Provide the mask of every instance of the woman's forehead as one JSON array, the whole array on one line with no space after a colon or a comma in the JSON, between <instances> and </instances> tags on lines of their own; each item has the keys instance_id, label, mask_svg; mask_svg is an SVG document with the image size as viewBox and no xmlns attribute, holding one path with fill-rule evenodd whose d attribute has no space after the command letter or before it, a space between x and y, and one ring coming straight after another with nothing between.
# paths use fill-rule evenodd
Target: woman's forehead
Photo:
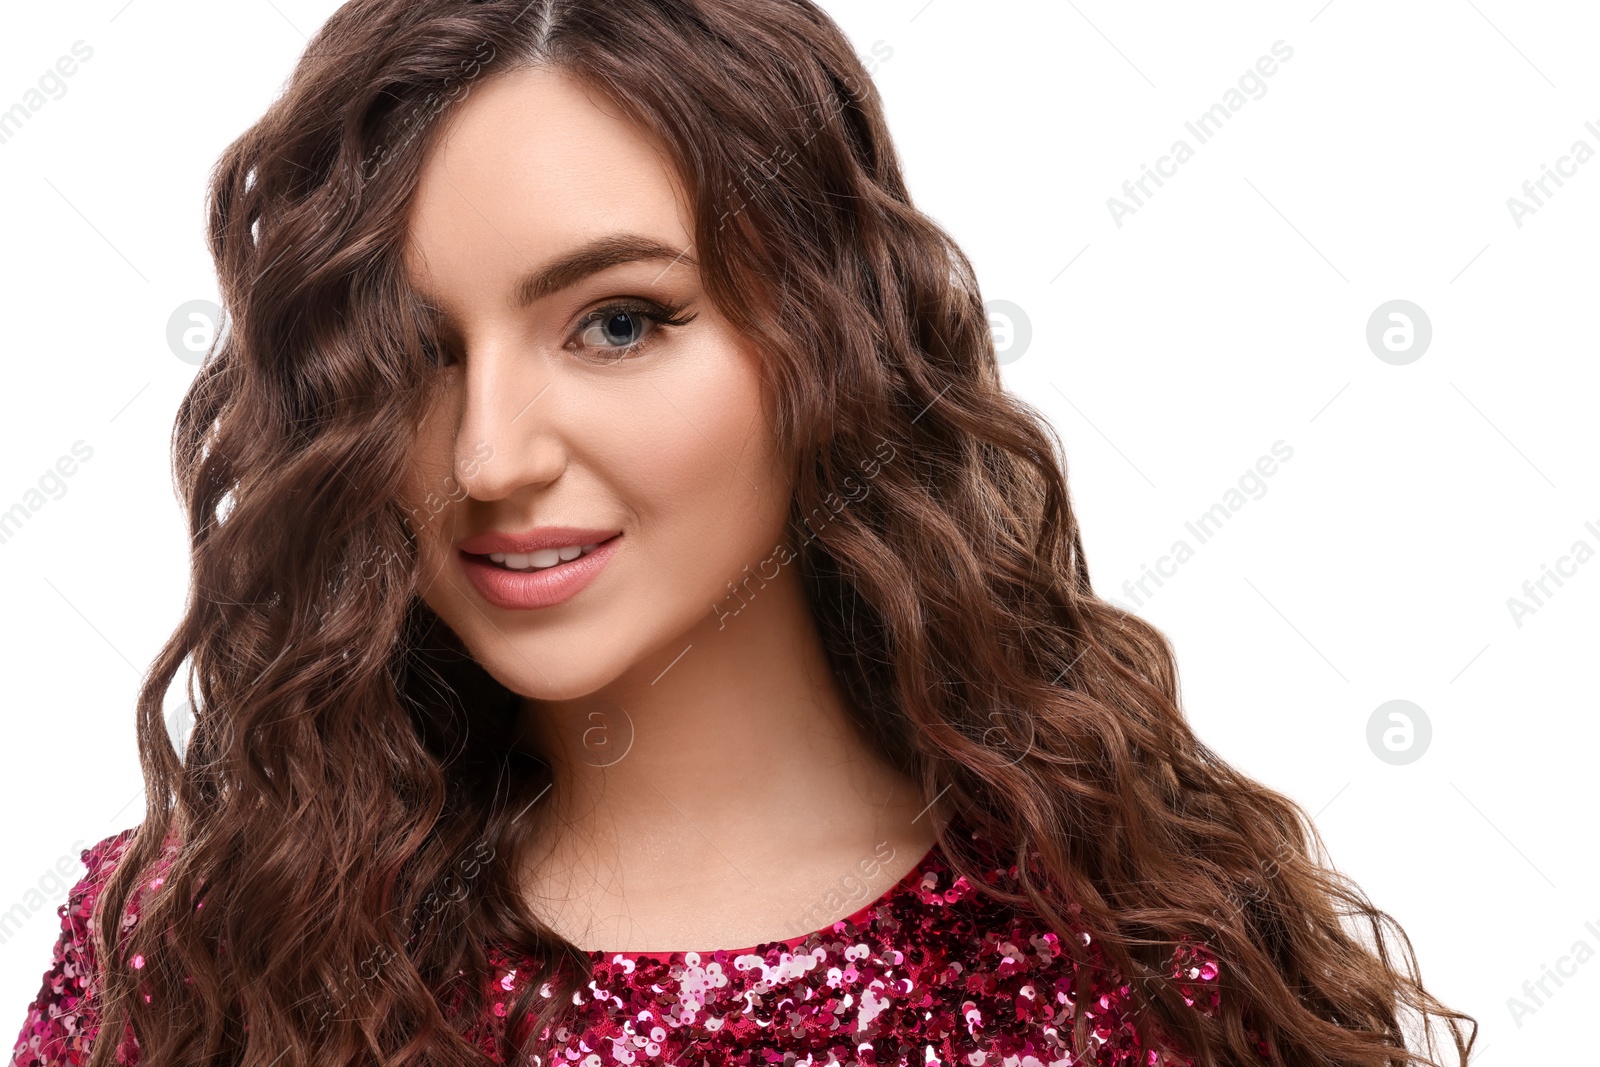
<instances>
[{"instance_id":1,"label":"woman's forehead","mask_svg":"<svg viewBox=\"0 0 1600 1067\"><path fill-rule=\"evenodd\" d=\"M420 289L448 288L449 279L472 275L490 259L520 273L551 263L603 238L668 247L679 257L692 243L693 220L677 178L656 142L577 82L548 69L532 68L499 75L476 86L464 99L424 161L410 212L405 252L407 270Z\"/></svg>"}]
</instances>

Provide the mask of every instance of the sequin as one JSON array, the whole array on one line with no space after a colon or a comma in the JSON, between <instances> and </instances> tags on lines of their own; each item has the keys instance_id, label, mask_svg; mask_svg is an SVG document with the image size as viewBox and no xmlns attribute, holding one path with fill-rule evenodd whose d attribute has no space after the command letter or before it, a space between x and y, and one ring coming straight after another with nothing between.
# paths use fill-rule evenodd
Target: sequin
<instances>
[{"instance_id":1,"label":"sequin","mask_svg":"<svg viewBox=\"0 0 1600 1067\"><path fill-rule=\"evenodd\" d=\"M1104 964L1098 945L1085 930L1071 931L1089 959L1077 965L1045 923L982 892L951 870L937 844L903 878L848 917L807 935L740 949L669 952L590 952L590 982L574 996L575 1016L533 1042L531 1063L547 1067L736 1065L740 1067L820 1067L850 1064L893 1067L1145 1067L1160 1060L1155 1049L1142 1047L1131 1024L1132 986ZM133 833L128 829L82 851L87 873L58 910L62 928L50 966L14 1049L14 1067L76 1067L84 1062L97 1032L91 928L94 901ZM486 949L492 972L484 976L488 1007L471 1025L467 1036L496 1064L509 1008L525 989L533 966L493 944ZM1173 956L1169 973L1187 1003L1208 1016L1217 1011L1220 963L1200 946L1185 942ZM1093 1057L1081 1061L1071 1050L1071 1034L1078 1012L1087 1014ZM983 880L1015 890L1016 869L992 863ZM132 1067L139 1053L130 1027L117 1058ZM1075 990L1079 966L1090 968L1090 994L1080 1000ZM1167 1049L1171 1067L1194 1067L1193 1061ZM553 996L549 983L540 983L538 997ZM126 920L137 921L138 894Z\"/></svg>"}]
</instances>

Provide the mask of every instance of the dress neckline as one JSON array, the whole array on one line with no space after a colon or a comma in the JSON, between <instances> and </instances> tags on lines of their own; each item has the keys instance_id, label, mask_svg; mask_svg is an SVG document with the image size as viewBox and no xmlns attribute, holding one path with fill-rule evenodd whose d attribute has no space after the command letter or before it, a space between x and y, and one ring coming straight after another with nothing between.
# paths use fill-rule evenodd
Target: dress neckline
<instances>
[{"instance_id":1,"label":"dress neckline","mask_svg":"<svg viewBox=\"0 0 1600 1067\"><path fill-rule=\"evenodd\" d=\"M760 954L760 950L777 947L781 950L792 950L815 938L832 936L835 926L842 924L863 928L869 924L871 911L904 892L910 891L920 880L940 851L937 837L917 863L876 897L868 901L851 913L816 930L789 938L771 940L737 948L650 950L586 950L592 963L619 958L627 960L652 959L667 959L677 956L696 956L702 959L725 958L749 954Z\"/></svg>"}]
</instances>

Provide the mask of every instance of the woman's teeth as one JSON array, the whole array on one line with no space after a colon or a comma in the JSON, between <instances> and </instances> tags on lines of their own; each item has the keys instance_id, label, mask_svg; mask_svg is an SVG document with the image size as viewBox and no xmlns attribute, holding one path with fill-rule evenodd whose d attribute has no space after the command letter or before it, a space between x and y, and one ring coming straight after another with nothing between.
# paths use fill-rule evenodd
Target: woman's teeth
<instances>
[{"instance_id":1,"label":"woman's teeth","mask_svg":"<svg viewBox=\"0 0 1600 1067\"><path fill-rule=\"evenodd\" d=\"M541 550L526 554L497 552L488 554L489 560L512 570L536 570L543 569L574 559L595 549L599 543L584 545L577 545Z\"/></svg>"}]
</instances>

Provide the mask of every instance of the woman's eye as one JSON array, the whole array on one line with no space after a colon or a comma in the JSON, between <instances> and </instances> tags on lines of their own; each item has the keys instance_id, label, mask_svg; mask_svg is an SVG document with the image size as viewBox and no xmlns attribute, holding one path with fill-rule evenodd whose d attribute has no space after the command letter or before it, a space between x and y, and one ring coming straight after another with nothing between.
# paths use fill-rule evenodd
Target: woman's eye
<instances>
[{"instance_id":1,"label":"woman's eye","mask_svg":"<svg viewBox=\"0 0 1600 1067\"><path fill-rule=\"evenodd\" d=\"M607 362L616 362L636 355L658 339L663 328L684 325L696 316L677 317L685 305L666 307L652 303L629 303L598 307L584 317L577 327L576 346Z\"/></svg>"},{"instance_id":2,"label":"woman's eye","mask_svg":"<svg viewBox=\"0 0 1600 1067\"><path fill-rule=\"evenodd\" d=\"M607 313L603 319L593 321L585 327L581 336L584 343L594 347L629 347L636 343L645 330L646 314L632 311L623 310Z\"/></svg>"},{"instance_id":3,"label":"woman's eye","mask_svg":"<svg viewBox=\"0 0 1600 1067\"><path fill-rule=\"evenodd\" d=\"M650 301L611 304L592 310L580 321L568 346L577 348L598 362L613 363L636 356L659 339L663 329L684 325L694 320L698 315L680 315L687 304L666 306ZM436 331L424 335L424 347L432 367L448 367L460 362L456 341L442 332Z\"/></svg>"}]
</instances>

